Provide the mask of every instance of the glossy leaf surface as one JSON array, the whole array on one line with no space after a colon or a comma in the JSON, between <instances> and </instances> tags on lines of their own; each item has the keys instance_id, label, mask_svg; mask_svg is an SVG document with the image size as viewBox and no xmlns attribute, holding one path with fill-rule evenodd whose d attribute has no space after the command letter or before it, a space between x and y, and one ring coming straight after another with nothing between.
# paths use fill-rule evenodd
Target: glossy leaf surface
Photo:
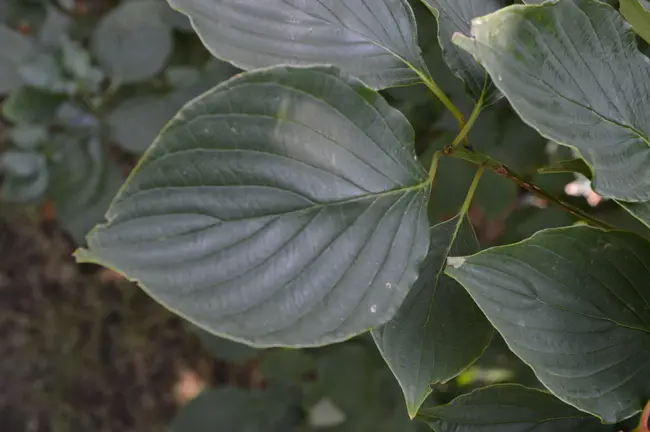
<instances>
[{"instance_id":1,"label":"glossy leaf surface","mask_svg":"<svg viewBox=\"0 0 650 432\"><path fill-rule=\"evenodd\" d=\"M390 320L414 283L428 247L426 208L430 183L414 152L413 131L405 118L379 95L356 80L330 67L302 68L278 67L241 75L215 88L181 110L148 151L109 209L107 225L98 227L88 238L89 250L77 252L80 260L102 263L127 275L163 304L210 332L253 345L313 346L341 341Z\"/></svg>"},{"instance_id":2,"label":"glossy leaf surface","mask_svg":"<svg viewBox=\"0 0 650 432\"><path fill-rule=\"evenodd\" d=\"M647 168L650 164L650 60L637 49L634 33L618 12L607 4L591 0L565 0L539 5L515 5L474 21L471 38L460 35L454 37L455 43L475 56L488 71L520 116L547 137L559 143L576 147L595 170L594 187L601 196L636 202L650 200L650 173Z\"/></svg>"},{"instance_id":3,"label":"glossy leaf surface","mask_svg":"<svg viewBox=\"0 0 650 432\"><path fill-rule=\"evenodd\" d=\"M281 64L306 65L325 63L334 65L359 78L373 88L383 88L396 85L412 84L419 80L417 71L428 74L417 43L417 32L415 18L407 0L321 0L317 1L287 0L168 0L172 6L189 16L195 29L208 49L217 57L227 61L244 70Z\"/></svg>"},{"instance_id":4,"label":"glossy leaf surface","mask_svg":"<svg viewBox=\"0 0 650 432\"><path fill-rule=\"evenodd\" d=\"M419 278L395 317L388 324L373 331L372 335L381 353L402 387L410 415L414 417L430 392L430 383L443 383L453 378L476 361L491 340L492 327L462 287L443 273L448 254L455 256L476 253L479 249L478 241L468 221L460 222L458 216L431 228L430 251L422 267Z\"/></svg>"},{"instance_id":5,"label":"glossy leaf surface","mask_svg":"<svg viewBox=\"0 0 650 432\"><path fill-rule=\"evenodd\" d=\"M465 287L514 352L534 369L540 381L562 400L601 417L608 422L620 421L640 411L650 397L650 381L644 378L650 371L647 347L650 341L650 241L631 233L603 231L585 226L542 231L522 243L490 249L466 258L452 258L446 271Z\"/></svg>"}]
</instances>

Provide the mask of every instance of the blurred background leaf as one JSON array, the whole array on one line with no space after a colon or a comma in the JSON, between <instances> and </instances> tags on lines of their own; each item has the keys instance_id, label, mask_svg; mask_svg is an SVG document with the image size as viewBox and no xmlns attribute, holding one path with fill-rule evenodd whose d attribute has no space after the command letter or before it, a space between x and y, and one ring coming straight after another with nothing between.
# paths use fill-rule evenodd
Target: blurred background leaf
<instances>
[{"instance_id":1,"label":"blurred background leaf","mask_svg":"<svg viewBox=\"0 0 650 432\"><path fill-rule=\"evenodd\" d=\"M28 60L34 53L34 48L33 43L29 38L10 28L5 25L0 24L0 41L3 41L0 45L0 93L5 93L15 89L22 85L22 80L19 71L20 66Z\"/></svg>"},{"instance_id":2,"label":"blurred background leaf","mask_svg":"<svg viewBox=\"0 0 650 432\"><path fill-rule=\"evenodd\" d=\"M128 83L142 81L162 71L172 50L173 41L170 27L163 18L165 5L155 0L138 0L123 3L105 16L98 25L92 39L93 51L101 65L112 80L119 83Z\"/></svg>"},{"instance_id":3,"label":"blurred background leaf","mask_svg":"<svg viewBox=\"0 0 650 432\"><path fill-rule=\"evenodd\" d=\"M113 161L109 160L99 137L95 136L85 139L78 139L72 136L60 136L52 142L50 161L50 166L52 181L48 195L55 205L58 218L64 229L70 233L76 242L82 243L87 232L95 225L103 220L106 209L125 179Z\"/></svg>"}]
</instances>

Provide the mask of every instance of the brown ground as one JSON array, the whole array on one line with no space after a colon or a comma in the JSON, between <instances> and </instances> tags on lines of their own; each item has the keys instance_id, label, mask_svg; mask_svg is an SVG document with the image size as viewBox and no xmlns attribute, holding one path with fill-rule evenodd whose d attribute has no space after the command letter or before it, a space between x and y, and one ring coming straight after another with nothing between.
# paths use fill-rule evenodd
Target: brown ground
<instances>
[{"instance_id":1,"label":"brown ground","mask_svg":"<svg viewBox=\"0 0 650 432\"><path fill-rule=\"evenodd\" d=\"M9 211L0 208L0 414L1 430L8 432L88 432L137 432L162 431L177 409L177 396L174 391L180 377L194 370L206 382L224 382L229 372L226 365L214 361L204 352L196 338L188 333L182 322L151 300L136 287L95 266L78 266L71 256L73 246L66 236L51 222L37 222L41 217L30 217L23 212Z\"/></svg>"}]
</instances>

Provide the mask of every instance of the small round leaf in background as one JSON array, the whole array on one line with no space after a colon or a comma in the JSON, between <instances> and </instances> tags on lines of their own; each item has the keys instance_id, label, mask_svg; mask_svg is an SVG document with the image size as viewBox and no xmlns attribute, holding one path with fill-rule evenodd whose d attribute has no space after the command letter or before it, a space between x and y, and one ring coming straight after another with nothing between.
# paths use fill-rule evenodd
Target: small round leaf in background
<instances>
[{"instance_id":1,"label":"small round leaf in background","mask_svg":"<svg viewBox=\"0 0 650 432\"><path fill-rule=\"evenodd\" d=\"M19 71L20 66L33 54L34 50L33 42L27 37L0 23L0 95L9 92L21 86L22 80Z\"/></svg>"},{"instance_id":2,"label":"small round leaf in background","mask_svg":"<svg viewBox=\"0 0 650 432\"><path fill-rule=\"evenodd\" d=\"M142 81L162 71L172 50L173 40L170 26L164 21L163 15L166 5L153 0L140 0L124 3L110 12L102 19L92 37L92 50L98 61L113 82L129 83Z\"/></svg>"}]
</instances>

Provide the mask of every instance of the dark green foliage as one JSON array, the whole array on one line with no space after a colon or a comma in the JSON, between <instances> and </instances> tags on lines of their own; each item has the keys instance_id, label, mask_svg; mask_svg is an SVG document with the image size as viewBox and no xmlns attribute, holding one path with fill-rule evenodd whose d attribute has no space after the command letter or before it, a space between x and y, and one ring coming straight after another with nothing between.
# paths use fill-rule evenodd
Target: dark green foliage
<instances>
[{"instance_id":1,"label":"dark green foliage","mask_svg":"<svg viewBox=\"0 0 650 432\"><path fill-rule=\"evenodd\" d=\"M9 133L1 137L2 200L29 205L51 203L61 224L82 247L76 253L78 261L98 263L124 274L166 307L191 322L203 343L219 359L250 370L257 380L248 386L207 389L183 410L171 426L172 431L409 431L428 426L436 431L628 431L649 399L650 265L650 61L646 55L650 13L647 0L604 2L597 0L513 1L487 0L168 0L124 0L86 14L11 1L0 8L0 95ZM550 392L511 384L480 387L507 379Z\"/></svg>"}]
</instances>

